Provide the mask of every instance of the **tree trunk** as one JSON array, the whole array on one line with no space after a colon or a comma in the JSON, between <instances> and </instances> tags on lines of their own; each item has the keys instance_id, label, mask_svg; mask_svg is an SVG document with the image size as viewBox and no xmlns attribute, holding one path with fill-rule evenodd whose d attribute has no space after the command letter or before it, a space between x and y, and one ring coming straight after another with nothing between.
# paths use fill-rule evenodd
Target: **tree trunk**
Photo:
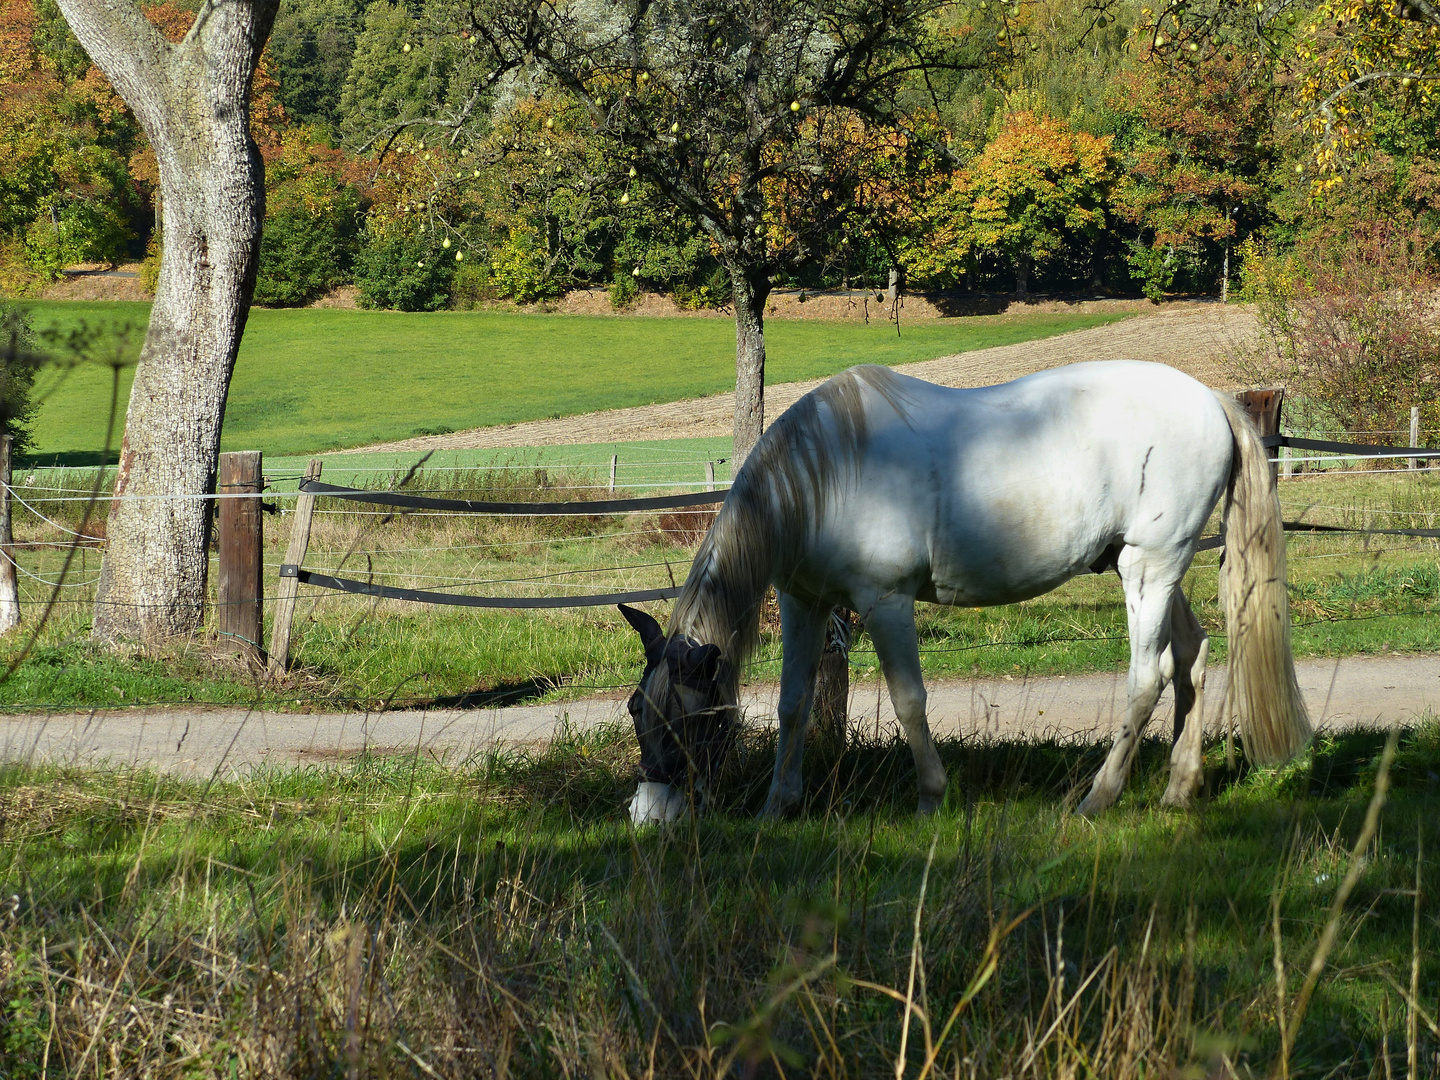
<instances>
[{"instance_id":1,"label":"tree trunk","mask_svg":"<svg viewBox=\"0 0 1440 1080\"><path fill-rule=\"evenodd\" d=\"M833 753L843 753L847 739L849 691L849 653L853 631L853 614L845 607L836 607L832 613L820 662L818 666L810 726L814 733L814 743Z\"/></svg>"},{"instance_id":2,"label":"tree trunk","mask_svg":"<svg viewBox=\"0 0 1440 1080\"><path fill-rule=\"evenodd\" d=\"M209 560L210 507L204 496L213 492L225 398L253 291L264 211L263 163L249 133L249 90L258 59L271 28L279 0L232 0L226 4L204 3L184 40L170 44L130 0L58 0L62 11L83 46L134 112L157 156L164 216L162 260L155 301L132 388L107 531L107 549L98 590L93 633L98 639L158 639L195 630L203 616Z\"/></svg>"},{"instance_id":3,"label":"tree trunk","mask_svg":"<svg viewBox=\"0 0 1440 1080\"><path fill-rule=\"evenodd\" d=\"M768 275L732 264L728 269L732 284L737 336L737 378L735 399L732 476L739 469L763 432L765 348L764 335L764 308L771 288Z\"/></svg>"},{"instance_id":4,"label":"tree trunk","mask_svg":"<svg viewBox=\"0 0 1440 1080\"><path fill-rule=\"evenodd\" d=\"M1028 282L1030 270L1030 259L1023 254L1015 258L1015 298L1022 300L1028 298Z\"/></svg>"}]
</instances>

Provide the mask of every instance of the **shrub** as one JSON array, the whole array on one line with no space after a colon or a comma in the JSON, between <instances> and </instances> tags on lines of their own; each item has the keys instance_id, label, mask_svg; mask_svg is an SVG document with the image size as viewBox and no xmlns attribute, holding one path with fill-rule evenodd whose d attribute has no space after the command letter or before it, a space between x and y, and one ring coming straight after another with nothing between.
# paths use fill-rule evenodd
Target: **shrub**
<instances>
[{"instance_id":1,"label":"shrub","mask_svg":"<svg viewBox=\"0 0 1440 1080\"><path fill-rule=\"evenodd\" d=\"M377 237L359 251L355 261L355 283L358 288L360 305L369 308L397 309L404 311L433 311L444 307L448 301L454 261L442 256L432 234L417 233Z\"/></svg>"},{"instance_id":2,"label":"shrub","mask_svg":"<svg viewBox=\"0 0 1440 1080\"><path fill-rule=\"evenodd\" d=\"M157 289L161 263L162 245L162 233L158 222L147 243L145 257L140 266L139 273L139 281L143 290L153 297Z\"/></svg>"},{"instance_id":3,"label":"shrub","mask_svg":"<svg viewBox=\"0 0 1440 1080\"><path fill-rule=\"evenodd\" d=\"M132 234L116 208L88 200L77 200L67 204L52 218L47 214L37 217L26 229L24 239L28 261L32 268L51 279L56 279L65 267L88 261L113 262L124 255Z\"/></svg>"},{"instance_id":4,"label":"shrub","mask_svg":"<svg viewBox=\"0 0 1440 1080\"><path fill-rule=\"evenodd\" d=\"M617 269L608 290L610 302L613 308L617 310L625 310L634 306L639 299L640 291L636 277L632 274Z\"/></svg>"},{"instance_id":5,"label":"shrub","mask_svg":"<svg viewBox=\"0 0 1440 1080\"><path fill-rule=\"evenodd\" d=\"M505 243L491 257L491 273L497 296L514 300L520 303L530 303L559 295L563 290L563 283L555 278L549 271L546 254L538 236L529 227L518 227L511 230Z\"/></svg>"},{"instance_id":6,"label":"shrub","mask_svg":"<svg viewBox=\"0 0 1440 1080\"><path fill-rule=\"evenodd\" d=\"M352 180L355 167L339 151L327 145L314 129L302 127L285 132L277 155L266 165L267 207L254 302L274 306L293 306L306 304L348 279L357 235L360 198Z\"/></svg>"},{"instance_id":7,"label":"shrub","mask_svg":"<svg viewBox=\"0 0 1440 1080\"><path fill-rule=\"evenodd\" d=\"M276 208L266 215L254 299L257 304L273 306L296 306L309 303L346 279L354 228L356 201L352 195L313 208L298 200Z\"/></svg>"},{"instance_id":8,"label":"shrub","mask_svg":"<svg viewBox=\"0 0 1440 1080\"><path fill-rule=\"evenodd\" d=\"M469 262L460 264L453 274L450 287L451 307L460 310L472 310L485 301L496 298L489 268L481 263Z\"/></svg>"},{"instance_id":9,"label":"shrub","mask_svg":"<svg viewBox=\"0 0 1440 1080\"><path fill-rule=\"evenodd\" d=\"M1267 253L1248 241L1242 250L1242 298L1254 303L1261 329L1261 342L1241 362L1246 374L1285 384L1290 391L1309 398L1342 428L1363 441L1368 433L1405 430L1413 405L1433 416L1440 398L1440 329L1433 317L1435 279L1425 265L1426 237L1418 231L1382 221L1357 226L1345 237L1326 244L1302 245L1286 255Z\"/></svg>"},{"instance_id":10,"label":"shrub","mask_svg":"<svg viewBox=\"0 0 1440 1080\"><path fill-rule=\"evenodd\" d=\"M23 308L7 303L0 297L0 434L10 434L13 440L12 453L22 453L31 444L29 425L37 405L31 397L38 359L34 346L33 332L28 314Z\"/></svg>"},{"instance_id":11,"label":"shrub","mask_svg":"<svg viewBox=\"0 0 1440 1080\"><path fill-rule=\"evenodd\" d=\"M708 308L722 308L732 301L733 290L728 274L724 267L716 266L701 284L693 285L683 282L676 285L673 294L674 303L683 310L693 311Z\"/></svg>"}]
</instances>

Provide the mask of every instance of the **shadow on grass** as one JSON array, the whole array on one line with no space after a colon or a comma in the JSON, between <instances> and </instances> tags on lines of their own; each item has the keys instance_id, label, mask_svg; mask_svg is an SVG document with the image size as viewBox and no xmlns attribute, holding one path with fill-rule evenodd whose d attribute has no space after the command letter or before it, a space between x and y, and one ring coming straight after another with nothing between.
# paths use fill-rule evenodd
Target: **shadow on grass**
<instances>
[{"instance_id":1,"label":"shadow on grass","mask_svg":"<svg viewBox=\"0 0 1440 1080\"><path fill-rule=\"evenodd\" d=\"M118 450L103 454L97 451L75 451L17 456L15 463L15 469L43 467L91 468L103 465L116 465L119 460Z\"/></svg>"},{"instance_id":2,"label":"shadow on grass","mask_svg":"<svg viewBox=\"0 0 1440 1080\"><path fill-rule=\"evenodd\" d=\"M637 757L632 733L619 724L596 730L561 729L549 744L493 750L450 768L413 756L359 757L338 768L258 769L242 782L205 788L162 776L0 770L0 833L13 855L0 860L0 881L24 899L11 933L46 943L61 974L120 985L91 955L124 954L127 936L148 942L133 958L134 999L235 1000L234 1015L205 1014L242 1049L256 1026L293 1075L339 1075L346 1060L389 1061L397 1038L460 1075L513 1053L516 1074L541 1075L556 1058L578 1062L605 1040L637 1075L658 1039L666 1076L752 1016L756 1076L781 1049L820 1074L828 1053L852 1075L880 1075L897 1046L900 1010L884 997L857 993L850 978L904 989L913 936L924 931L926 993L943 1010L967 990L996 926L1008 926L993 976L955 1036L983 1065L975 1075L1019 1075L1033 1037L1056 1021L1059 993L1085 996L1064 1037L1098 1055L1131 1045L1148 1065L1097 1067L1095 1076L1187 1075L1178 1066L1209 1061L1208 1039L1222 1037L1241 1074L1264 1066L1277 1045L1263 987L1272 976L1271 905L1278 892L1288 964L1302 971L1369 799L1383 734L1364 730L1320 738L1310 756L1284 769L1226 772L1220 745L1207 751L1208 795L1192 813L1156 810L1169 752L1163 739L1145 741L1122 805L1093 823L1067 812L1108 749L1096 741L939 742L952 784L951 802L931 819L916 819L910 751L898 737L859 738L843 749L816 745L805 762L809 803L796 821L756 822L774 754L773 732L747 732L727 767L714 811L663 829L630 830L624 816ZM1405 734L1380 850L1352 901L1341 977L1326 980L1297 1046L1295 1074L1350 1061L1331 1076L1371 1076L1380 1032L1398 1032L1399 1012L1380 1013L1381 970L1408 970L1417 839L1436 849L1433 795L1440 737L1432 720ZM823 962L844 973L810 999L782 989ZM117 1024L103 1036L119 1061L152 1045ZM1434 985L1436 931L1427 919L1420 928L1424 984ZM215 954L238 957L223 996L214 998ZM95 926L120 942L109 951L52 944L85 940ZM1422 863L1427 894L1440 887L1440 863ZM851 1040L810 1039L812 1019ZM89 1030L77 1021L71 1034L83 1050ZM591 1032L572 1047L567 1024Z\"/></svg>"}]
</instances>

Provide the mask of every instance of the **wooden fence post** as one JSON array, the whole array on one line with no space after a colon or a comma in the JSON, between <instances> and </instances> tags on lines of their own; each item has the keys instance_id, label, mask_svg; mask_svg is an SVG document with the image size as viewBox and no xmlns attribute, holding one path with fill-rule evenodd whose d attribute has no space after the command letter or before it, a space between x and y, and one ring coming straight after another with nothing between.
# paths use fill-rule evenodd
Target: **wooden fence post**
<instances>
[{"instance_id":1,"label":"wooden fence post","mask_svg":"<svg viewBox=\"0 0 1440 1080\"><path fill-rule=\"evenodd\" d=\"M814 742L837 754L845 750L847 738L849 690L849 668L848 655L854 631L854 617L848 609L836 606L831 613L823 651L817 670L810 726L814 734Z\"/></svg>"},{"instance_id":2,"label":"wooden fence post","mask_svg":"<svg viewBox=\"0 0 1440 1080\"><path fill-rule=\"evenodd\" d=\"M618 464L618 455L612 455L609 472L609 491L614 492L616 487Z\"/></svg>"},{"instance_id":3,"label":"wooden fence post","mask_svg":"<svg viewBox=\"0 0 1440 1080\"><path fill-rule=\"evenodd\" d=\"M269 652L269 672L272 677L284 673L288 666L291 632L298 590L298 577L292 575L303 563L307 550L316 497L302 493L297 497L290 538L280 578ZM322 461L312 458L305 469L304 480L318 479L322 469ZM289 575L286 571L291 567L295 568Z\"/></svg>"},{"instance_id":4,"label":"wooden fence post","mask_svg":"<svg viewBox=\"0 0 1440 1080\"><path fill-rule=\"evenodd\" d=\"M1410 417L1410 439L1409 446L1419 448L1419 433L1420 411L1419 407L1412 407ZM1409 470L1418 470L1420 466L1419 458L1409 458Z\"/></svg>"},{"instance_id":5,"label":"wooden fence post","mask_svg":"<svg viewBox=\"0 0 1440 1080\"><path fill-rule=\"evenodd\" d=\"M217 629L223 643L258 660L262 654L263 615L262 548L263 532L261 498L263 487L262 455L260 451L221 453L217 483L218 505L219 560ZM252 494L253 498L227 497Z\"/></svg>"},{"instance_id":6,"label":"wooden fence post","mask_svg":"<svg viewBox=\"0 0 1440 1080\"><path fill-rule=\"evenodd\" d=\"M6 633L18 626L20 622L17 573L14 557L11 510L12 456L13 439L9 434L0 439L0 491L0 634Z\"/></svg>"},{"instance_id":7,"label":"wooden fence post","mask_svg":"<svg viewBox=\"0 0 1440 1080\"><path fill-rule=\"evenodd\" d=\"M707 491L715 491L715 464L713 460L706 462L705 472L706 478Z\"/></svg>"},{"instance_id":8,"label":"wooden fence post","mask_svg":"<svg viewBox=\"0 0 1440 1080\"><path fill-rule=\"evenodd\" d=\"M1279 435L1280 431L1281 415L1285 390L1282 385L1242 391L1235 394L1236 398L1245 408L1261 436ZM1273 469L1277 471L1280 455L1279 448L1274 448L1274 455L1271 459Z\"/></svg>"}]
</instances>

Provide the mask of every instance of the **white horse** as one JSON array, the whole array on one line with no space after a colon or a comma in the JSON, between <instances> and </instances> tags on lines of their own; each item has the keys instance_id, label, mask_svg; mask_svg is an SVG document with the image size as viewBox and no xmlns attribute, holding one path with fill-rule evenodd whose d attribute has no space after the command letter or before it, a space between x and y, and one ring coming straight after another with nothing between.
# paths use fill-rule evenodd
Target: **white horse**
<instances>
[{"instance_id":1,"label":"white horse","mask_svg":"<svg viewBox=\"0 0 1440 1080\"><path fill-rule=\"evenodd\" d=\"M1257 432L1237 402L1162 364L1116 361L1072 365L981 389L947 389L870 365L847 370L798 401L767 431L739 473L694 561L666 635L648 614L621 609L642 638L648 665L630 705L640 739L644 779L630 807L636 822L674 818L712 778L738 718L738 674L758 641L758 608L768 585L779 592L783 648L777 757L766 813L794 810L802 799L802 746L830 610L840 604L857 611L874 643L895 710L916 761L921 814L938 807L948 782L929 732L914 613L915 600L958 606L1004 605L1034 597L1083 572L1116 568L1123 584L1131 649L1126 716L1079 812L1097 814L1116 801L1163 686L1175 682L1175 739L1165 804L1186 805L1202 782L1203 690L1209 641L1180 588L1202 530L1221 496L1226 496L1221 584L1229 642L1230 699L1250 760L1269 764L1290 758L1312 733L1290 651L1284 540L1273 474Z\"/></svg>"}]
</instances>

